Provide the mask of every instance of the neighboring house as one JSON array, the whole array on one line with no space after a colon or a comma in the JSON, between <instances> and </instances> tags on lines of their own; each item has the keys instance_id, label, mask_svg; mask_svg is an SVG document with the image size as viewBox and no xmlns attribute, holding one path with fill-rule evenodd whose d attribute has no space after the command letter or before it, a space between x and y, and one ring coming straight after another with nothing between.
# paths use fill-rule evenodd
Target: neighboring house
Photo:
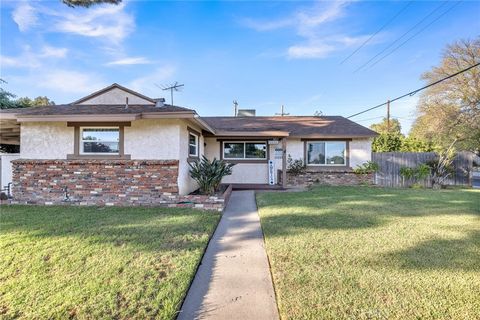
<instances>
[{"instance_id":1,"label":"neighboring house","mask_svg":"<svg viewBox=\"0 0 480 320\"><path fill-rule=\"evenodd\" d=\"M269 184L269 169L268 160L273 160L275 170L270 179L287 184L285 169L287 156L304 160L309 171L348 174L352 168L371 159L371 139L376 133L358 124L339 116L311 116L259 117L255 116L217 117L200 117L194 110L165 104L163 99L153 99L114 83L108 87L78 100L70 104L0 111L0 120L11 125L15 122L20 123L20 160L14 162L14 195L21 202L56 202L80 199L81 203L167 203L177 200L176 196L189 194L198 187L189 176L189 163L205 155L208 159L219 158L238 164L233 167L233 174L224 178L224 183L243 184ZM283 171L278 176L276 170Z\"/></svg>"}]
</instances>

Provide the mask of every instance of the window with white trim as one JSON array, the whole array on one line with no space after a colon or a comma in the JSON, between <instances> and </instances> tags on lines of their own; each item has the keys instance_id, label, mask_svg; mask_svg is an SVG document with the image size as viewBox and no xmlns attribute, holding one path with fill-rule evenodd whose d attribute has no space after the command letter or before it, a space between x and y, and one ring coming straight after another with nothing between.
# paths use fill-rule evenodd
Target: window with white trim
<instances>
[{"instance_id":1,"label":"window with white trim","mask_svg":"<svg viewBox=\"0 0 480 320\"><path fill-rule=\"evenodd\" d=\"M238 142L223 142L223 158L227 160L267 160L267 146L266 142Z\"/></svg>"},{"instance_id":2,"label":"window with white trim","mask_svg":"<svg viewBox=\"0 0 480 320\"><path fill-rule=\"evenodd\" d=\"M194 157L198 157L198 143L199 139L198 135L195 134L191 132L189 132L189 156Z\"/></svg>"},{"instance_id":3,"label":"window with white trim","mask_svg":"<svg viewBox=\"0 0 480 320\"><path fill-rule=\"evenodd\" d=\"M120 151L119 148L120 132L119 127L82 127L80 130L80 154L109 154L118 155Z\"/></svg>"},{"instance_id":4,"label":"window with white trim","mask_svg":"<svg viewBox=\"0 0 480 320\"><path fill-rule=\"evenodd\" d=\"M307 165L328 166L346 166L346 141L309 141L306 146L307 156L306 154Z\"/></svg>"}]
</instances>

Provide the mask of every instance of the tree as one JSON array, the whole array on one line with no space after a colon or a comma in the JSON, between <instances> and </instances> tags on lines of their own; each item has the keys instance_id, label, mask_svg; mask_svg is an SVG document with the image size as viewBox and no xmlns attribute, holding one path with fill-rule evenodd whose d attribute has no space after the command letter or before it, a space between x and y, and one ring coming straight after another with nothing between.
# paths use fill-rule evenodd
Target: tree
<instances>
[{"instance_id":1,"label":"tree","mask_svg":"<svg viewBox=\"0 0 480 320\"><path fill-rule=\"evenodd\" d=\"M372 144L372 150L375 152L393 152L397 151L404 152L429 152L434 150L434 145L430 142L413 137L405 137L401 132L401 125L398 119L390 119L390 129L388 129L388 122L385 117L381 122L376 124L373 124L369 127L381 135L374 138Z\"/></svg>"},{"instance_id":2,"label":"tree","mask_svg":"<svg viewBox=\"0 0 480 320\"><path fill-rule=\"evenodd\" d=\"M390 119L390 130L388 130L388 122L387 118L383 118L383 119L380 123L374 124L371 125L370 128L380 134L388 133L392 133L401 134L401 125L398 119Z\"/></svg>"},{"instance_id":3,"label":"tree","mask_svg":"<svg viewBox=\"0 0 480 320\"><path fill-rule=\"evenodd\" d=\"M39 96L33 99L33 100L27 97L20 98L15 100L16 95L7 91L0 86L0 109L7 109L18 108L33 107L51 105L56 104L46 96ZM4 84L7 82L0 78L0 84Z\"/></svg>"},{"instance_id":4,"label":"tree","mask_svg":"<svg viewBox=\"0 0 480 320\"><path fill-rule=\"evenodd\" d=\"M402 140L405 138L401 134L395 133L383 133L373 139L372 144L372 152L389 152L400 151L402 144Z\"/></svg>"},{"instance_id":5,"label":"tree","mask_svg":"<svg viewBox=\"0 0 480 320\"><path fill-rule=\"evenodd\" d=\"M110 4L114 4L116 5L122 2L122 0L62 0L62 2L71 7L83 7L87 8L93 5L105 3Z\"/></svg>"},{"instance_id":6,"label":"tree","mask_svg":"<svg viewBox=\"0 0 480 320\"><path fill-rule=\"evenodd\" d=\"M13 100L16 96L14 94L7 91L0 87L0 109L12 108L16 108L17 107L15 101ZM0 84L3 84L7 82L2 79L0 79Z\"/></svg>"},{"instance_id":7,"label":"tree","mask_svg":"<svg viewBox=\"0 0 480 320\"><path fill-rule=\"evenodd\" d=\"M55 102L49 99L48 97L44 96L39 96L33 99L33 100L27 97L20 98L16 100L18 107L35 107L40 106L55 105Z\"/></svg>"},{"instance_id":8,"label":"tree","mask_svg":"<svg viewBox=\"0 0 480 320\"><path fill-rule=\"evenodd\" d=\"M448 149L453 141L457 141L456 150L468 150L476 152L480 152L480 68L476 67L455 77L442 82L425 90L421 97L417 106L417 118L414 123L411 132L411 136L422 140L426 140L440 146L444 150ZM422 79L429 83L433 82L480 62L480 36L474 40L462 40L447 46L440 64L422 75Z\"/></svg>"},{"instance_id":9,"label":"tree","mask_svg":"<svg viewBox=\"0 0 480 320\"><path fill-rule=\"evenodd\" d=\"M404 152L432 152L439 148L432 143L433 142L418 139L418 138L413 137L409 136L402 139L402 143L399 151Z\"/></svg>"}]
</instances>

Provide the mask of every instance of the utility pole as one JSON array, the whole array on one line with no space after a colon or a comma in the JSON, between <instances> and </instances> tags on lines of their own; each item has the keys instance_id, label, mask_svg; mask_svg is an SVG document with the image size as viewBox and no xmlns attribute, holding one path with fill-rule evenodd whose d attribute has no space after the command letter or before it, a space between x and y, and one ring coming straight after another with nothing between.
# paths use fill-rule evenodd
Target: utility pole
<instances>
[{"instance_id":1,"label":"utility pole","mask_svg":"<svg viewBox=\"0 0 480 320\"><path fill-rule=\"evenodd\" d=\"M282 105L281 108L281 112L279 113L275 113L275 115L279 115L283 117L283 116L288 115L289 115L289 113L285 113L284 109L284 105Z\"/></svg>"},{"instance_id":2,"label":"utility pole","mask_svg":"<svg viewBox=\"0 0 480 320\"><path fill-rule=\"evenodd\" d=\"M387 133L390 133L390 100L388 100L387 103Z\"/></svg>"}]
</instances>

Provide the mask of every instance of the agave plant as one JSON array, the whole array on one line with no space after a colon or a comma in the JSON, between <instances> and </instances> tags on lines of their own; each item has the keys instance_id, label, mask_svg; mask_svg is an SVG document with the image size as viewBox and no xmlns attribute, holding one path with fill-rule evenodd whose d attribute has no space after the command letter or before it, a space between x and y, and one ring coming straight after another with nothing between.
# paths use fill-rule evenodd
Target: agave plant
<instances>
[{"instance_id":1,"label":"agave plant","mask_svg":"<svg viewBox=\"0 0 480 320\"><path fill-rule=\"evenodd\" d=\"M228 163L222 160L217 160L215 157L211 162L204 156L202 156L202 160L189 163L190 169L190 176L198 183L200 191L203 194L213 195L218 189L220 185L221 181L223 177L232 174L232 168L235 164Z\"/></svg>"}]
</instances>

